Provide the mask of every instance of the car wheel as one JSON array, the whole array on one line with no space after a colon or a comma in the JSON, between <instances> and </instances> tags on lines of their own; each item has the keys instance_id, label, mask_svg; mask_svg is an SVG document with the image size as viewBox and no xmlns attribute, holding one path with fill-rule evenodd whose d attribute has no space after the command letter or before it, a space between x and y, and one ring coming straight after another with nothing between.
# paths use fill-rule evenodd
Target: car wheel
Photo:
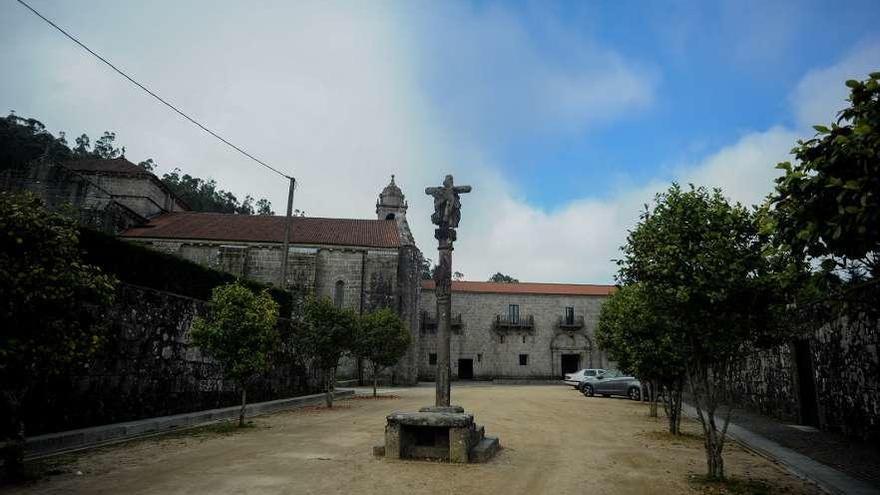
<instances>
[{"instance_id":1,"label":"car wheel","mask_svg":"<svg viewBox=\"0 0 880 495\"><path fill-rule=\"evenodd\" d=\"M631 400L638 401L640 400L641 396L640 390L636 387L632 387L629 391L628 396Z\"/></svg>"},{"instance_id":2,"label":"car wheel","mask_svg":"<svg viewBox=\"0 0 880 495\"><path fill-rule=\"evenodd\" d=\"M588 397L592 397L594 395L594 391L592 386L590 385L585 385L583 388L583 392L584 396Z\"/></svg>"}]
</instances>

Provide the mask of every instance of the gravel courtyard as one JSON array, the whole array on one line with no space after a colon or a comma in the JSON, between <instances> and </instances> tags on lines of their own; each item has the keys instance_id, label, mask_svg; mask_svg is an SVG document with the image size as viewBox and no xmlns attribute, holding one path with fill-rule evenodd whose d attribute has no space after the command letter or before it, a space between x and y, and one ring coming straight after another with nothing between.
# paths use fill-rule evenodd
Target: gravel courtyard
<instances>
[{"instance_id":1,"label":"gravel courtyard","mask_svg":"<svg viewBox=\"0 0 880 495\"><path fill-rule=\"evenodd\" d=\"M689 483L689 475L704 472L702 443L695 435L699 426L691 422L684 425L689 436L674 439L663 433L664 421L647 418L647 406L624 399L585 398L567 386L497 386L477 384L453 387L453 402L464 406L490 434L499 436L503 449L489 464L459 465L412 461L389 461L371 456L372 446L382 443L385 414L393 410L414 410L433 401L433 387L421 387L394 391L400 398L345 400L332 410L316 408L274 414L255 419L256 426L236 433L180 434L170 437L143 440L77 455L58 467L60 472L36 483L11 489L10 493L129 493L152 494L186 493L325 494L408 494L412 493L489 494L587 493L592 494L640 493L722 493ZM816 489L792 477L767 460L730 444L725 457L728 472L736 477L772 482L772 493L818 493Z\"/></svg>"}]
</instances>

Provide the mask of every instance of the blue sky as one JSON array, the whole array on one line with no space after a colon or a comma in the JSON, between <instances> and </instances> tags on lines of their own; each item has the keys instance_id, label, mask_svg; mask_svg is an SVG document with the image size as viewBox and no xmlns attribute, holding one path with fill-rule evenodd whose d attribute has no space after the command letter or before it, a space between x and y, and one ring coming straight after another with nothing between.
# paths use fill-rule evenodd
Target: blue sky
<instances>
[{"instance_id":1,"label":"blue sky","mask_svg":"<svg viewBox=\"0 0 880 495\"><path fill-rule=\"evenodd\" d=\"M259 2L128 2L31 0L35 7L173 102L265 160L298 176L297 207L314 216L371 217L376 195L394 173L410 202L409 220L421 249L431 258L430 200L420 192L450 172L475 188L465 200L455 264L469 279L480 280L499 270L524 280L611 283L615 257L642 204L673 180L722 187L731 199L754 204L772 190L775 163L785 158L797 139L811 135L810 124L829 121L845 103L844 81L880 68L880 2L827 2L671 1L659 2ZM177 166L196 175L213 178L235 193L269 197L281 212L287 186L150 100L12 1L0 4L0 64L8 69L0 80L0 105L72 135L115 130L133 162L152 156L165 172Z\"/></svg>"}]
</instances>

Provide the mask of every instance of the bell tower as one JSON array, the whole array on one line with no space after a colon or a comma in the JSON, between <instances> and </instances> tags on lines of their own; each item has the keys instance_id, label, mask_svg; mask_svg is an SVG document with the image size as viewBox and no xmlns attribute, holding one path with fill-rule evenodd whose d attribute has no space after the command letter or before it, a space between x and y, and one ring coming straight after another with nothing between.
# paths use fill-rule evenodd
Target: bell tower
<instances>
[{"instance_id":1,"label":"bell tower","mask_svg":"<svg viewBox=\"0 0 880 495\"><path fill-rule=\"evenodd\" d=\"M397 224L401 239L402 245L414 245L415 243L406 219L406 213L408 206L404 195L399 187L395 184L395 176L392 174L390 183L384 188L380 194L376 204L376 212L378 220L394 220Z\"/></svg>"}]
</instances>

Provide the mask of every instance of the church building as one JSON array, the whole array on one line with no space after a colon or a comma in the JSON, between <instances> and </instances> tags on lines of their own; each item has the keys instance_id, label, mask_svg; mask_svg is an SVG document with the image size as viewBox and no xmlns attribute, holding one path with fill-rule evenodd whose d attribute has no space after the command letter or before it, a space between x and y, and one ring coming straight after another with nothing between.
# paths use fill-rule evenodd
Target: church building
<instances>
[{"instance_id":1,"label":"church building","mask_svg":"<svg viewBox=\"0 0 880 495\"><path fill-rule=\"evenodd\" d=\"M0 186L4 189L27 189L37 193L50 208L73 204L82 224L206 266L252 280L332 299L336 304L361 314L390 306L401 316L411 333L413 346L393 372L392 380L398 384L413 384L419 379L433 380L436 361L436 307L433 282L420 280L421 253L410 230L407 218L408 201L393 177L379 195L373 219L292 217L286 280L280 281L285 217L194 212L154 175L123 158L108 160L82 160L58 164L39 161L28 168L0 173ZM451 363L453 376L462 379L554 379L580 368L608 366L607 358L595 345L594 333L601 304L613 290L613 286L569 284L464 282L455 281L452 286L453 326ZM342 376L355 376L355 365L350 362L339 370Z\"/></svg>"}]
</instances>

